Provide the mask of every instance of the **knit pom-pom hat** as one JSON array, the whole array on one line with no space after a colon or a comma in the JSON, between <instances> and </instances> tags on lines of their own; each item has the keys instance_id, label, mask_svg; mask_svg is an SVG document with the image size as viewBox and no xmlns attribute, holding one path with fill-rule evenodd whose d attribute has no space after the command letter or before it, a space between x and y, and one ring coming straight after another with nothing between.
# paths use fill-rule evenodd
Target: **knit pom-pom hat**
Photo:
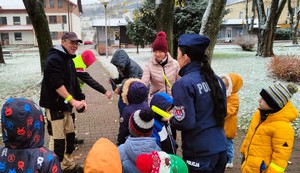
<instances>
[{"instance_id":1,"label":"knit pom-pom hat","mask_svg":"<svg viewBox=\"0 0 300 173\"><path fill-rule=\"evenodd\" d=\"M179 157L175 155L169 154L163 151L154 151L149 154L141 154L137 157L136 162L136 166L138 170L142 173L169 173L173 172L182 173L188 173L188 169L187 166L183 160Z\"/></svg>"},{"instance_id":2,"label":"knit pom-pom hat","mask_svg":"<svg viewBox=\"0 0 300 173\"><path fill-rule=\"evenodd\" d=\"M82 59L86 66L88 67L93 64L96 60L96 58L93 52L89 50L85 50L82 54L81 53Z\"/></svg>"},{"instance_id":3,"label":"knit pom-pom hat","mask_svg":"<svg viewBox=\"0 0 300 173\"><path fill-rule=\"evenodd\" d=\"M152 48L153 52L157 50L167 53L168 52L168 48L167 37L166 33L162 31L161 31L159 32L158 32L157 36L153 43Z\"/></svg>"},{"instance_id":4,"label":"knit pom-pom hat","mask_svg":"<svg viewBox=\"0 0 300 173\"><path fill-rule=\"evenodd\" d=\"M143 109L135 111L130 117L129 122L129 131L132 137L147 137L151 136L153 128L154 122L154 116L152 111L149 107L148 109Z\"/></svg>"},{"instance_id":5,"label":"knit pom-pom hat","mask_svg":"<svg viewBox=\"0 0 300 173\"><path fill-rule=\"evenodd\" d=\"M281 83L278 82L274 84L269 86L261 91L260 94L261 96L270 107L275 110L279 110L283 108L290 99L294 93L295 93L299 90L298 89L294 84L290 83L286 86Z\"/></svg>"}]
</instances>

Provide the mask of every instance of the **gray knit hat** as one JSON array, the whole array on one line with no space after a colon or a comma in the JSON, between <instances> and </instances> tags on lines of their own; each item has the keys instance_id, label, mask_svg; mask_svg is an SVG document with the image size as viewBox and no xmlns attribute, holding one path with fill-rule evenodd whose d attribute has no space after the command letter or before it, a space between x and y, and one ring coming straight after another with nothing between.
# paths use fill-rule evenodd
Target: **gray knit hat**
<instances>
[{"instance_id":1,"label":"gray knit hat","mask_svg":"<svg viewBox=\"0 0 300 173\"><path fill-rule=\"evenodd\" d=\"M281 83L277 82L269 86L261 91L260 94L262 97L270 107L276 110L283 108L290 99L293 96L291 95L295 92L291 92L288 86L286 86Z\"/></svg>"}]
</instances>

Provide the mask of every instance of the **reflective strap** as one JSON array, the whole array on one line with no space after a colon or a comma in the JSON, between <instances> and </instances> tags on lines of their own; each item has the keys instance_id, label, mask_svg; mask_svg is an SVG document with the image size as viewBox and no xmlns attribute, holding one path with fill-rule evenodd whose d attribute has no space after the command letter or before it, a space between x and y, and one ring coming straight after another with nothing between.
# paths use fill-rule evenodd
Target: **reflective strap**
<instances>
[{"instance_id":1,"label":"reflective strap","mask_svg":"<svg viewBox=\"0 0 300 173\"><path fill-rule=\"evenodd\" d=\"M86 64L84 63L81 55L79 55L74 58L73 59L73 63L74 61L75 67L76 69L80 68L84 68L83 69L87 68Z\"/></svg>"},{"instance_id":2,"label":"reflective strap","mask_svg":"<svg viewBox=\"0 0 300 173\"><path fill-rule=\"evenodd\" d=\"M271 162L269 166L273 168L277 171L280 172L284 172L285 170L285 169L277 165L273 162Z\"/></svg>"},{"instance_id":3,"label":"reflective strap","mask_svg":"<svg viewBox=\"0 0 300 173\"><path fill-rule=\"evenodd\" d=\"M172 87L167 77L163 71L164 80L165 79L169 87L172 88Z\"/></svg>"}]
</instances>

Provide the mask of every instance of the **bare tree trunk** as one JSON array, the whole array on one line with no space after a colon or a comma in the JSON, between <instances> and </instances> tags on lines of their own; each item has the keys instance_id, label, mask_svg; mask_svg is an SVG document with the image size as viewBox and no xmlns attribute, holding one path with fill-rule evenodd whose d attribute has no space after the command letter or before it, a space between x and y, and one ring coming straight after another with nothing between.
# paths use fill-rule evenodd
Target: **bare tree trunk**
<instances>
[{"instance_id":1,"label":"bare tree trunk","mask_svg":"<svg viewBox=\"0 0 300 173\"><path fill-rule=\"evenodd\" d=\"M294 12L292 8L291 1L292 0L288 0L288 6L289 20L291 35L291 39L294 44L295 36L295 34L293 34L293 30L294 20L293 21L294 16Z\"/></svg>"},{"instance_id":2,"label":"bare tree trunk","mask_svg":"<svg viewBox=\"0 0 300 173\"><path fill-rule=\"evenodd\" d=\"M297 0L297 5L296 3L295 11L292 10L291 1L292 0L288 0L288 9L290 17L291 36L292 44L298 44L298 28L300 16L299 6L299 2L300 0ZM293 19L295 15L296 20L294 23Z\"/></svg>"},{"instance_id":3,"label":"bare tree trunk","mask_svg":"<svg viewBox=\"0 0 300 173\"><path fill-rule=\"evenodd\" d=\"M173 48L173 27L174 15L174 11L175 1L173 0L161 0L161 5L160 3L156 11L156 16L157 30L160 31L164 31L167 35L169 52L173 58L174 53Z\"/></svg>"},{"instance_id":4,"label":"bare tree trunk","mask_svg":"<svg viewBox=\"0 0 300 173\"><path fill-rule=\"evenodd\" d=\"M298 44L298 27L300 19L300 12L298 7L297 18L296 16L296 21L293 28L292 34L294 34L294 38L296 39L293 40L293 44ZM299 0L298 1L299 3Z\"/></svg>"},{"instance_id":5,"label":"bare tree trunk","mask_svg":"<svg viewBox=\"0 0 300 173\"><path fill-rule=\"evenodd\" d=\"M248 34L249 32L249 28L248 15L248 8L249 0L246 0L245 11L246 15L245 13L246 26L246 30Z\"/></svg>"},{"instance_id":6,"label":"bare tree trunk","mask_svg":"<svg viewBox=\"0 0 300 173\"><path fill-rule=\"evenodd\" d=\"M24 5L31 21L34 28L34 29L38 44L40 57L41 67L41 71L43 72L44 65L48 54L49 49L53 46L50 34L50 32L47 19L45 13L41 0L23 0Z\"/></svg>"},{"instance_id":7,"label":"bare tree trunk","mask_svg":"<svg viewBox=\"0 0 300 173\"><path fill-rule=\"evenodd\" d=\"M272 0L271 4L270 13L268 16L266 16L264 7L264 3L263 0L256 0L257 2L256 6L258 14L259 23L259 27L258 42L257 51L256 55L259 56L266 57L270 57L274 55L273 48L273 44L275 36L276 26L281 13L287 0Z\"/></svg>"},{"instance_id":8,"label":"bare tree trunk","mask_svg":"<svg viewBox=\"0 0 300 173\"><path fill-rule=\"evenodd\" d=\"M202 35L204 35L210 38L211 42L207 50L207 55L209 58L210 63L211 61L211 56L212 58L214 48L217 40L218 32L219 32L223 16L224 16L224 11L226 3L227 0L209 0L207 8L202 19L202 23L200 31L201 36Z\"/></svg>"},{"instance_id":9,"label":"bare tree trunk","mask_svg":"<svg viewBox=\"0 0 300 173\"><path fill-rule=\"evenodd\" d=\"M256 15L256 10L255 12L256 6L256 0L253 0L252 3L252 7L251 12L252 10L251 21L249 31L249 33L253 33L254 22Z\"/></svg>"},{"instance_id":10,"label":"bare tree trunk","mask_svg":"<svg viewBox=\"0 0 300 173\"><path fill-rule=\"evenodd\" d=\"M4 58L2 50L2 44L0 42L0 64L5 64Z\"/></svg>"}]
</instances>

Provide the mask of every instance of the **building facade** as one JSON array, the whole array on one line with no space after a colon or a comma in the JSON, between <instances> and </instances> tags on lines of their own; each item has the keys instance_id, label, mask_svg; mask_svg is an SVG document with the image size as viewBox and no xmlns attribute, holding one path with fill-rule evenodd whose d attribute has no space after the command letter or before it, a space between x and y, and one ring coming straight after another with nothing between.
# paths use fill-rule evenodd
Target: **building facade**
<instances>
[{"instance_id":1,"label":"building facade","mask_svg":"<svg viewBox=\"0 0 300 173\"><path fill-rule=\"evenodd\" d=\"M0 32L1 44L4 46L12 45L31 46L37 46L37 41L35 36L35 32L24 5L22 0L0 0ZM69 0L43 0L43 4L46 16L48 21L50 33L52 39L53 45L60 44L61 38L64 32L72 31L76 33L79 37L81 36L80 13L78 6L76 3Z\"/></svg>"},{"instance_id":2,"label":"building facade","mask_svg":"<svg viewBox=\"0 0 300 173\"><path fill-rule=\"evenodd\" d=\"M236 36L247 34L246 25L246 0L228 0L225 8L228 12L229 13L224 16L223 21L219 35L218 40L221 41L229 42L233 41ZM289 21L288 7L287 2L282 12L278 21L277 28L290 28ZM248 5L248 23L250 24L251 13L252 5L252 0L249 0ZM270 8L271 4L269 3L265 3L265 10L267 16L270 12ZM256 29L258 28L258 19L256 14L254 21L254 25L253 28ZM292 7L296 6L296 0L292 0ZM296 11L294 7L294 11L296 14ZM300 28L300 26L297 27Z\"/></svg>"}]
</instances>

